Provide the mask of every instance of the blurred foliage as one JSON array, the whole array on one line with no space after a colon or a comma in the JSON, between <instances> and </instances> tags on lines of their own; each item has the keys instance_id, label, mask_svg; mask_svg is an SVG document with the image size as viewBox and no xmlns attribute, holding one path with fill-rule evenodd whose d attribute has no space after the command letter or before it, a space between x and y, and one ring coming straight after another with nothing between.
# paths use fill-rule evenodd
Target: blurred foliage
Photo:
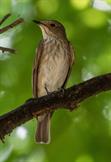
<instances>
[{"instance_id":1,"label":"blurred foliage","mask_svg":"<svg viewBox=\"0 0 111 162\"><path fill-rule=\"evenodd\" d=\"M35 55L35 50L39 42L42 37L40 29L31 21L34 19L56 19L63 23L65 26L68 38L72 43L76 51L76 59L68 85L70 86L97 75L100 75L111 71L111 0L65 0L21 0L0 0L0 15L1 19L5 14L12 12L12 17L8 20L2 26L6 25L19 17L23 17L25 19L25 23L1 35L0 40L0 46L11 47L15 48L17 51L16 55L2 54L0 51L0 114L6 113L24 102L28 98L32 96L31 77L33 60ZM111 162L111 92L107 92L90 98L86 101L75 111L71 113L65 110L59 110L53 115L51 128L52 140L50 145L43 145L35 144L34 137L36 123L35 119L14 130L10 137L7 136L5 144L0 144L0 162L69 162Z\"/></svg>"}]
</instances>

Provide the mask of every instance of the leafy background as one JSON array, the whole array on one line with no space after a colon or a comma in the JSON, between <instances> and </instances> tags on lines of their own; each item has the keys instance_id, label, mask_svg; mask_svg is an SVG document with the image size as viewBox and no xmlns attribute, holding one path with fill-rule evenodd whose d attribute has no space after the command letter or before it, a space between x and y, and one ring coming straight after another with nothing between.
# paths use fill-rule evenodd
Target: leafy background
<instances>
[{"instance_id":1,"label":"leafy background","mask_svg":"<svg viewBox=\"0 0 111 162\"><path fill-rule=\"evenodd\" d=\"M94 76L110 72L111 68L111 0L56 0L0 0L0 19L6 14L10 12L12 15L1 27L10 23L19 17L23 17L25 19L25 23L1 35L0 40L0 46L11 47L15 48L17 51L16 55L3 54L0 51L0 113L1 115L13 109L19 105L25 102L26 99L31 97L32 95L31 79L32 65L35 54L35 48L37 47L38 43L42 37L40 29L31 21L34 19L56 19L64 24L69 39L75 47L76 53L76 59L68 85L69 86L90 78ZM0 143L0 162L69 162L67 161L76 162L111 162L111 92L107 92L90 98L79 106L80 107L75 111L71 113L65 110L60 110L56 111L52 119L51 131L52 137L51 145L40 145L35 143L34 138L36 123L35 119L32 120L14 130L11 136L7 136L4 144Z\"/></svg>"}]
</instances>

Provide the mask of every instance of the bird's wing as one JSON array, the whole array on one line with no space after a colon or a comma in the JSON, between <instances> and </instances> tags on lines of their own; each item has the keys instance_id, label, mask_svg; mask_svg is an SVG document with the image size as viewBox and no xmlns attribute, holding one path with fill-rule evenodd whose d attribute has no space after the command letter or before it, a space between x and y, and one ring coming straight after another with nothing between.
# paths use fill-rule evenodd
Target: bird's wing
<instances>
[{"instance_id":1,"label":"bird's wing","mask_svg":"<svg viewBox=\"0 0 111 162\"><path fill-rule=\"evenodd\" d=\"M67 76L62 87L63 89L66 85L66 84L71 72L72 66L75 60L75 54L74 56L75 52L75 51L73 47L69 41L69 66L70 64Z\"/></svg>"},{"instance_id":2,"label":"bird's wing","mask_svg":"<svg viewBox=\"0 0 111 162\"><path fill-rule=\"evenodd\" d=\"M75 50L69 41L69 50L70 62L70 66L71 68L75 60Z\"/></svg>"},{"instance_id":3,"label":"bird's wing","mask_svg":"<svg viewBox=\"0 0 111 162\"><path fill-rule=\"evenodd\" d=\"M43 48L43 42L42 40L39 44L39 45L36 51L36 54L33 67L32 78L32 82L33 92L33 96L36 97L38 96L37 91L38 93L38 71L39 67L42 54Z\"/></svg>"}]
</instances>

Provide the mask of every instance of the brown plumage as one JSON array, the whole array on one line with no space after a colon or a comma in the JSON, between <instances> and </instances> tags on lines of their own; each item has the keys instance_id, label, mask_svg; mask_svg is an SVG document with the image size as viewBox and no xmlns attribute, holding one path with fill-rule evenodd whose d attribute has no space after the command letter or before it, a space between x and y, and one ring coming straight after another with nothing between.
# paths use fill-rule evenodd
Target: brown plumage
<instances>
[{"instance_id":1,"label":"brown plumage","mask_svg":"<svg viewBox=\"0 0 111 162\"><path fill-rule=\"evenodd\" d=\"M74 53L73 49L71 45L67 39L64 27L62 24L57 21L53 20L47 21L38 21L34 20L34 22L38 24L42 31L43 36L43 40L41 41L37 50L34 64L33 69L33 95L34 97L38 97L43 96L47 94L47 90L49 92L56 91L59 89L64 87L69 75L74 59ZM35 137L37 142L42 143L49 143L50 141L50 119L52 115L52 113L48 112L37 117L38 122L38 126Z\"/></svg>"}]
</instances>

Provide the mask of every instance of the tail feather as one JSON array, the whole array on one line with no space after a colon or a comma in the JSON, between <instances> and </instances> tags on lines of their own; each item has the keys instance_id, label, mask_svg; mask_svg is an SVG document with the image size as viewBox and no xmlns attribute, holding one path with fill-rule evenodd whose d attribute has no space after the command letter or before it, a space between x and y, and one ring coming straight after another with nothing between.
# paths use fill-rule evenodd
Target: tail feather
<instances>
[{"instance_id":1,"label":"tail feather","mask_svg":"<svg viewBox=\"0 0 111 162\"><path fill-rule=\"evenodd\" d=\"M46 113L42 115L37 118L38 121L38 125L35 137L37 143L45 143L43 144L47 143L46 144L50 143L50 118L51 116L49 112L47 113Z\"/></svg>"}]
</instances>

